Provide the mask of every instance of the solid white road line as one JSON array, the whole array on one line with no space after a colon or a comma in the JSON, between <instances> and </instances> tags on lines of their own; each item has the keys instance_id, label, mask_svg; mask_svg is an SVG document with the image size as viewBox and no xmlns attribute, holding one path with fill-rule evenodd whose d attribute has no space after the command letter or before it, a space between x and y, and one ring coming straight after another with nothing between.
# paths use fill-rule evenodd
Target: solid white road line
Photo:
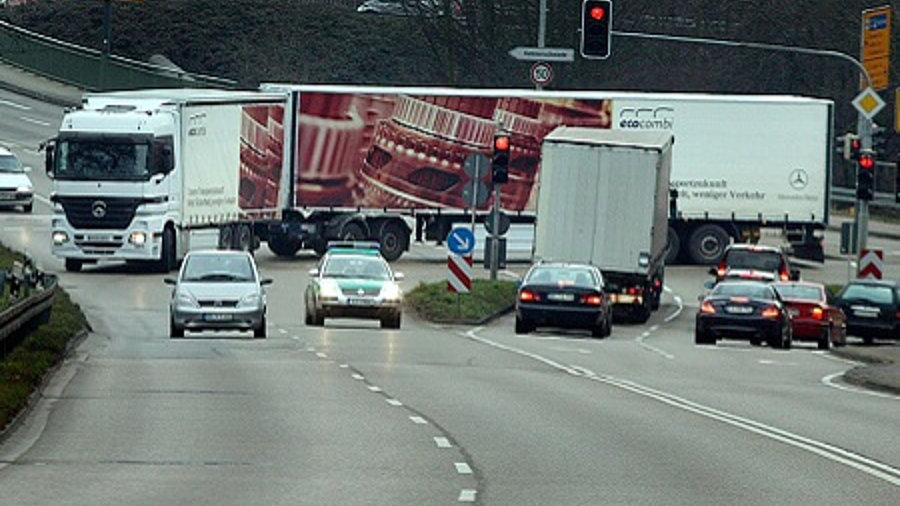
<instances>
[{"instance_id":1,"label":"solid white road line","mask_svg":"<svg viewBox=\"0 0 900 506\"><path fill-rule=\"evenodd\" d=\"M900 487L900 469L888 465L847 450L772 426L710 407L630 381L604 375L598 375L584 368L576 366L563 366L551 360L531 352L504 345L476 335L484 327L478 327L463 334L471 339L493 347L528 357L577 377L581 377L615 387L709 419L789 445L857 470Z\"/></svg>"},{"instance_id":2,"label":"solid white road line","mask_svg":"<svg viewBox=\"0 0 900 506\"><path fill-rule=\"evenodd\" d=\"M469 489L463 489L460 493L458 500L458 502L475 502L476 498L477 491Z\"/></svg>"},{"instance_id":3,"label":"solid white road line","mask_svg":"<svg viewBox=\"0 0 900 506\"><path fill-rule=\"evenodd\" d=\"M446 437L434 437L433 439L437 447L443 449L452 448L452 445Z\"/></svg>"},{"instance_id":4,"label":"solid white road line","mask_svg":"<svg viewBox=\"0 0 900 506\"><path fill-rule=\"evenodd\" d=\"M423 425L427 424L429 422L423 418L419 416L409 416L409 418L414 424Z\"/></svg>"},{"instance_id":5,"label":"solid white road line","mask_svg":"<svg viewBox=\"0 0 900 506\"><path fill-rule=\"evenodd\" d=\"M848 392L895 400L900 400L900 396L887 393L860 388L855 387L840 383L836 381L843 377L846 371L835 373L826 376L821 379L821 382L825 385L829 387Z\"/></svg>"},{"instance_id":6,"label":"solid white road line","mask_svg":"<svg viewBox=\"0 0 900 506\"><path fill-rule=\"evenodd\" d=\"M666 293L672 294L677 307L675 311L666 317L664 320L665 323L669 323L680 315L684 308L683 301L681 297L673 294L675 293L667 286L662 287Z\"/></svg>"},{"instance_id":7,"label":"solid white road line","mask_svg":"<svg viewBox=\"0 0 900 506\"><path fill-rule=\"evenodd\" d=\"M641 347L647 350L660 355L667 359L672 360L676 357L675 356L661 349L654 346L647 344L644 340L650 335L650 331L640 334L635 340Z\"/></svg>"},{"instance_id":8,"label":"solid white road line","mask_svg":"<svg viewBox=\"0 0 900 506\"><path fill-rule=\"evenodd\" d=\"M472 474L473 472L471 468L467 463L463 462L455 462L454 465L458 474Z\"/></svg>"}]
</instances>

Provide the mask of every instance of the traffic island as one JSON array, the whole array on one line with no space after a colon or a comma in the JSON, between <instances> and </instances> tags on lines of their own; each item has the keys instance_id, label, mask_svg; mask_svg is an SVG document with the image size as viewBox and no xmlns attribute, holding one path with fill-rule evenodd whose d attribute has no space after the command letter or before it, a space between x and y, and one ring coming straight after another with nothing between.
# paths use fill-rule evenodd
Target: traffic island
<instances>
[{"instance_id":1,"label":"traffic island","mask_svg":"<svg viewBox=\"0 0 900 506\"><path fill-rule=\"evenodd\" d=\"M481 279L473 279L470 293L456 293L448 290L447 282L421 283L408 293L405 298L406 304L421 317L429 321L444 324L456 324L481 325L514 309L517 286L515 282L503 280L492 281Z\"/></svg>"},{"instance_id":2,"label":"traffic island","mask_svg":"<svg viewBox=\"0 0 900 506\"><path fill-rule=\"evenodd\" d=\"M849 346L842 348L832 349L833 354L865 364L854 368L844 374L843 378L847 383L873 390L878 390L900 395L900 346L893 344L885 344L870 346Z\"/></svg>"}]
</instances>

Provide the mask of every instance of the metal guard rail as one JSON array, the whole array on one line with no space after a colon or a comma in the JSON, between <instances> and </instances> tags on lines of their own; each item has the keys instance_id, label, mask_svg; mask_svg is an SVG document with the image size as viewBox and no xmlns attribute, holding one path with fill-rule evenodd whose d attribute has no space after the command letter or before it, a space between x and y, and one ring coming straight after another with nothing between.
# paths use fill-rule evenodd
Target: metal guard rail
<instances>
[{"instance_id":1,"label":"metal guard rail","mask_svg":"<svg viewBox=\"0 0 900 506\"><path fill-rule=\"evenodd\" d=\"M44 279L44 289L39 291L33 291L31 296L18 301L0 313L0 348L5 349L5 341L19 330L28 325L47 311L49 311L58 288L58 280L55 275L45 274Z\"/></svg>"},{"instance_id":2,"label":"metal guard rail","mask_svg":"<svg viewBox=\"0 0 900 506\"><path fill-rule=\"evenodd\" d=\"M207 87L230 88L236 85L235 81L207 75L185 72L113 55L109 57L108 64L104 66L102 51L65 42L27 30L4 21L0 21L0 59L19 67L54 80L89 90L135 89L153 87Z\"/></svg>"}]
</instances>

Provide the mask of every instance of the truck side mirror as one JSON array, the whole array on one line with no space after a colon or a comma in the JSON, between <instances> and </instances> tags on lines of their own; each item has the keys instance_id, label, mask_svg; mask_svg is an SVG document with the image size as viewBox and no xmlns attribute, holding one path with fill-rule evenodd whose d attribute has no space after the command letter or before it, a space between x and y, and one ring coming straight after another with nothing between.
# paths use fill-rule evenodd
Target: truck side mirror
<instances>
[{"instance_id":1,"label":"truck side mirror","mask_svg":"<svg viewBox=\"0 0 900 506\"><path fill-rule=\"evenodd\" d=\"M40 146L44 149L45 155L45 171L48 177L52 179L54 178L55 156L55 142L49 141Z\"/></svg>"}]
</instances>

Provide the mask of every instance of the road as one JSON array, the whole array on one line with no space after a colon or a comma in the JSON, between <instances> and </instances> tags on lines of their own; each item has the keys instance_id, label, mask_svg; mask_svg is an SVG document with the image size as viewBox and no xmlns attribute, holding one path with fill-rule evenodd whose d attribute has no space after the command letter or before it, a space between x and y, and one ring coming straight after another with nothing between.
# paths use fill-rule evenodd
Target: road
<instances>
[{"instance_id":1,"label":"road","mask_svg":"<svg viewBox=\"0 0 900 506\"><path fill-rule=\"evenodd\" d=\"M707 273L700 267L670 267L663 308L645 325L615 325L611 338L595 340L580 332L545 332L516 337L510 316L478 328L437 326L406 315L400 331L382 330L366 322L329 320L324 328L305 328L299 301L313 257L284 261L262 250L257 259L264 274L276 280L270 291L270 337L262 342L241 334L204 334L173 342L167 337L167 289L160 276L111 265L68 274L49 253L49 207L38 204L33 215L0 213L0 242L29 251L45 269L59 273L62 284L86 312L93 330L52 380L34 410L0 446L0 505L177 504L442 505L464 503L491 505L599 504L666 505L850 504L893 505L900 502L900 445L895 444L900 398L850 388L834 376L853 366L803 343L786 352L729 341L712 348L693 346L693 316ZM37 192L46 197L50 189L34 146L56 126L60 110L0 91L0 135L32 166ZM445 277L441 250L418 244L394 268L407 274L404 288ZM847 266L831 261L820 267L802 266L805 278L841 282ZM898 277L898 257L888 255L888 275ZM883 241L887 252L900 249L896 242ZM16 120L10 108L36 121Z\"/></svg>"}]
</instances>

